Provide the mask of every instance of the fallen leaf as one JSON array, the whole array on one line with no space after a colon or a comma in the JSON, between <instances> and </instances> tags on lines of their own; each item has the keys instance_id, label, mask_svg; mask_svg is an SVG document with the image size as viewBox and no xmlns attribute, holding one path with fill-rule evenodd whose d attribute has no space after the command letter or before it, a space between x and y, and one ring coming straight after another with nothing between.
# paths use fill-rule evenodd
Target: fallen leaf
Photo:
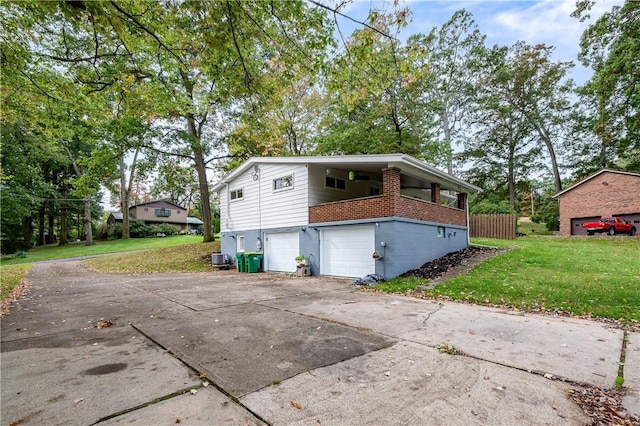
<instances>
[{"instance_id":1,"label":"fallen leaf","mask_svg":"<svg viewBox=\"0 0 640 426\"><path fill-rule=\"evenodd\" d=\"M202 379L207 377L207 373L205 372L201 373L200 372L199 378Z\"/></svg>"},{"instance_id":2,"label":"fallen leaf","mask_svg":"<svg viewBox=\"0 0 640 426\"><path fill-rule=\"evenodd\" d=\"M181 423L181 419L180 418L176 418L175 422L176 424Z\"/></svg>"},{"instance_id":3,"label":"fallen leaf","mask_svg":"<svg viewBox=\"0 0 640 426\"><path fill-rule=\"evenodd\" d=\"M301 409L301 405L298 403L294 401L290 401L292 402L290 403L292 407L297 409Z\"/></svg>"},{"instance_id":4,"label":"fallen leaf","mask_svg":"<svg viewBox=\"0 0 640 426\"><path fill-rule=\"evenodd\" d=\"M97 323L96 327L99 329L110 327L111 326L116 324L108 320L102 320Z\"/></svg>"}]
</instances>

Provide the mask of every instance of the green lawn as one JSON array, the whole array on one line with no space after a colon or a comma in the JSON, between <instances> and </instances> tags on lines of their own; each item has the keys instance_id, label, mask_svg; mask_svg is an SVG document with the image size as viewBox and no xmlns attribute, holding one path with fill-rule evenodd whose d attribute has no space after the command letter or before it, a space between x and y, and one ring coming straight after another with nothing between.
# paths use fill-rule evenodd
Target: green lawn
<instances>
[{"instance_id":1,"label":"green lawn","mask_svg":"<svg viewBox=\"0 0 640 426\"><path fill-rule=\"evenodd\" d=\"M99 257L86 260L82 262L94 271L107 273L124 273L137 274L171 272L201 272L212 271L211 261L210 257L211 253L220 251L220 241L216 241L208 243L198 243L178 246L165 247L147 251L142 255L135 253L126 253L103 257Z\"/></svg>"},{"instance_id":2,"label":"green lawn","mask_svg":"<svg viewBox=\"0 0 640 426\"><path fill-rule=\"evenodd\" d=\"M616 319L626 322L640 322L640 238L616 237L569 238L528 236L513 241L474 239L472 243L515 248L511 251L488 260L477 266L469 273L437 286L425 294L430 297L465 301L482 304L508 306L527 311L556 311L579 315L590 315ZM393 279L388 283L397 290L405 290L421 284L420 279Z\"/></svg>"},{"instance_id":3,"label":"green lawn","mask_svg":"<svg viewBox=\"0 0 640 426\"><path fill-rule=\"evenodd\" d=\"M11 292L22 280L28 271L31 265L29 264L22 264L20 265L14 265L3 267L0 271L0 300L4 300Z\"/></svg>"},{"instance_id":4,"label":"green lawn","mask_svg":"<svg viewBox=\"0 0 640 426\"><path fill-rule=\"evenodd\" d=\"M524 311L556 311L570 314L599 316L629 322L640 322L640 238L613 237L568 238L527 236L516 240L473 239L472 243L502 247L511 247L511 251L488 260L477 266L469 273L440 285L426 293L428 297L449 299L489 305L509 306ZM28 252L27 258L4 261L1 271L3 297L10 289L9 279L17 285L29 265L6 265L14 263L120 251L147 250L144 254L125 253L82 261L96 271L114 273L190 272L212 270L209 261L201 258L219 249L219 241L205 244L199 243L201 237L178 236L174 237L105 242L91 247L78 246L41 248ZM383 291L405 291L424 283L424 279L398 278L385 283Z\"/></svg>"},{"instance_id":5,"label":"green lawn","mask_svg":"<svg viewBox=\"0 0 640 426\"><path fill-rule=\"evenodd\" d=\"M29 263L39 261L75 257L101 254L116 253L126 251L147 250L165 247L170 247L196 243L202 241L202 236L184 235L178 235L161 238L133 238L124 240L102 241L96 241L94 245L90 246L85 246L83 242L73 243L63 246L51 245L34 248L26 252L26 257L22 258L13 256L2 257L2 266L23 263Z\"/></svg>"}]
</instances>

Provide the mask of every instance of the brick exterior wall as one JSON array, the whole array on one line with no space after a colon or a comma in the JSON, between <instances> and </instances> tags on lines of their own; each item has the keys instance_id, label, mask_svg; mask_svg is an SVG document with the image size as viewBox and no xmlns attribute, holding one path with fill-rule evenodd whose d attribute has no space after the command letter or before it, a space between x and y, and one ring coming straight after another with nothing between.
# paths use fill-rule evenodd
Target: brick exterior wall
<instances>
[{"instance_id":1,"label":"brick exterior wall","mask_svg":"<svg viewBox=\"0 0 640 426\"><path fill-rule=\"evenodd\" d=\"M560 208L560 234L566 236L571 235L571 219L594 216L607 217L621 214L640 213L640 175L605 172L588 179L574 188L559 196Z\"/></svg>"},{"instance_id":2,"label":"brick exterior wall","mask_svg":"<svg viewBox=\"0 0 640 426\"><path fill-rule=\"evenodd\" d=\"M396 168L383 169L383 195L323 204L309 207L309 223L315 223L387 217L395 216L455 225L466 226L466 211L443 206L437 203L414 199L410 197L402 196L400 192L400 170Z\"/></svg>"}]
</instances>

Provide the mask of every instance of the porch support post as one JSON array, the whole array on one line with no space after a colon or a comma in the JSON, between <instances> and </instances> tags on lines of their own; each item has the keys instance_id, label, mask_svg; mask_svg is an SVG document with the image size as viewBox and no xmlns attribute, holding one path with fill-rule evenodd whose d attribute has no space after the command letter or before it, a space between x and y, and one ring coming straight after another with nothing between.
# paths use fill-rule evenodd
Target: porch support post
<instances>
[{"instance_id":1,"label":"porch support post","mask_svg":"<svg viewBox=\"0 0 640 426\"><path fill-rule=\"evenodd\" d=\"M441 188L439 183L432 183L431 186L431 202L440 205L440 196L441 196L440 192Z\"/></svg>"},{"instance_id":2,"label":"porch support post","mask_svg":"<svg viewBox=\"0 0 640 426\"><path fill-rule=\"evenodd\" d=\"M462 210L465 210L467 205L467 193L459 193L457 196L457 207Z\"/></svg>"},{"instance_id":3,"label":"porch support post","mask_svg":"<svg viewBox=\"0 0 640 426\"><path fill-rule=\"evenodd\" d=\"M383 175L383 195L385 204L385 216L395 216L396 214L397 206L400 199L401 189L400 169L395 167L382 169Z\"/></svg>"}]
</instances>

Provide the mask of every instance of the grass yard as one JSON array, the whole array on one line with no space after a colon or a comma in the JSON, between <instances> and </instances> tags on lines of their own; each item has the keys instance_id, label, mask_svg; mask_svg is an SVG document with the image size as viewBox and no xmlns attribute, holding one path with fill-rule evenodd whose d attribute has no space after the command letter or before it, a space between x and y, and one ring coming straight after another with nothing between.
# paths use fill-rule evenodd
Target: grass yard
<instances>
[{"instance_id":1,"label":"grass yard","mask_svg":"<svg viewBox=\"0 0 640 426\"><path fill-rule=\"evenodd\" d=\"M29 264L21 264L19 265L14 265L3 267L0 272L0 300L4 300L22 280L25 276L29 269L31 265Z\"/></svg>"},{"instance_id":2,"label":"grass yard","mask_svg":"<svg viewBox=\"0 0 640 426\"><path fill-rule=\"evenodd\" d=\"M166 247L170 247L197 243L202 241L202 236L186 235L177 235L160 238L133 238L124 240L102 241L96 241L92 246L85 246L83 242L73 243L63 246L51 245L35 247L27 252L24 258L13 256L7 256L2 258L2 266L22 263L85 256L103 254L115 253L127 251L146 250Z\"/></svg>"},{"instance_id":3,"label":"grass yard","mask_svg":"<svg viewBox=\"0 0 640 426\"><path fill-rule=\"evenodd\" d=\"M579 315L590 315L620 320L626 322L640 322L640 238L616 237L567 238L551 237L524 237L513 241L474 239L472 243L505 247L516 247L511 251L488 260L477 266L469 273L437 286L425 294L430 297L465 301L482 304L508 306L525 311L556 311ZM404 290L418 286L420 280L409 278L389 280L388 287Z\"/></svg>"},{"instance_id":4,"label":"grass yard","mask_svg":"<svg viewBox=\"0 0 640 426\"><path fill-rule=\"evenodd\" d=\"M200 243L160 248L142 253L126 253L84 260L82 263L94 271L106 273L124 273L137 274L171 272L201 272L212 271L210 257L205 260L203 256L208 256L220 250L220 241L216 241L208 243Z\"/></svg>"}]
</instances>

